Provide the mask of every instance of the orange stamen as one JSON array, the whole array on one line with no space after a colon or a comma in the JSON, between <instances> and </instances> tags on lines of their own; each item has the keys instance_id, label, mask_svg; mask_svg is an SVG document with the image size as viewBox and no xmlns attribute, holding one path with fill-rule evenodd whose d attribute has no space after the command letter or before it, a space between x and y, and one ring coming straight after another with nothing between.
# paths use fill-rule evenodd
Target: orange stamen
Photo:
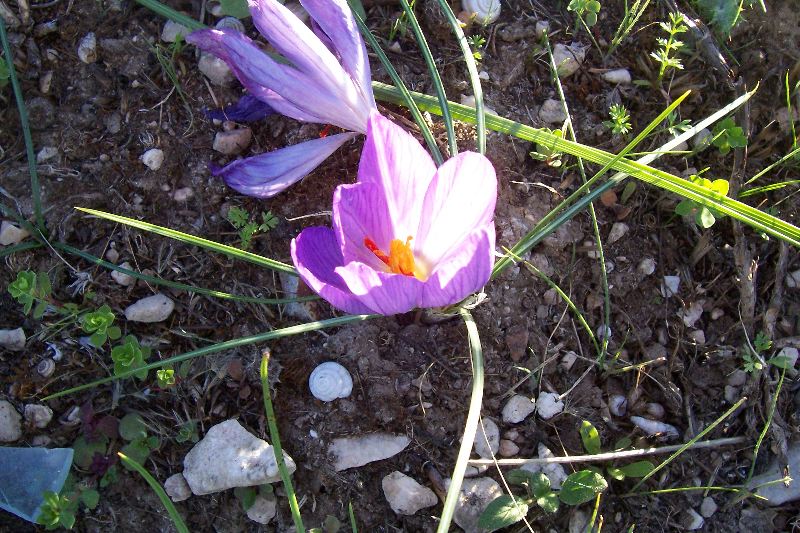
<instances>
[{"instance_id":1,"label":"orange stamen","mask_svg":"<svg viewBox=\"0 0 800 533\"><path fill-rule=\"evenodd\" d=\"M320 131L319 136L321 138L326 138L329 134L332 127L332 125L328 124Z\"/></svg>"},{"instance_id":2,"label":"orange stamen","mask_svg":"<svg viewBox=\"0 0 800 533\"><path fill-rule=\"evenodd\" d=\"M421 278L420 271L417 266L410 245L412 237L408 236L405 242L398 239L394 239L390 242L389 255L384 252L368 237L364 239L364 245L394 273Z\"/></svg>"}]
</instances>

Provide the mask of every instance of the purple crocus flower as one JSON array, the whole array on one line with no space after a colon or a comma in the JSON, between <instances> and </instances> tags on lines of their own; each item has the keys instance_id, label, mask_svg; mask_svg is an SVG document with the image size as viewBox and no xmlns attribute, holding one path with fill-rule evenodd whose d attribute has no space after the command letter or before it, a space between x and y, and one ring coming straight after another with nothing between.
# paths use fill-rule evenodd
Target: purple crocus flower
<instances>
[{"instance_id":1,"label":"purple crocus flower","mask_svg":"<svg viewBox=\"0 0 800 533\"><path fill-rule=\"evenodd\" d=\"M301 121L335 125L351 132L365 133L370 113L376 108L371 86L370 71L366 49L346 0L302 0L302 4L315 22L313 31L276 0L248 0L253 21L258 30L290 64L283 64L273 59L245 34L229 28L198 30L187 36L187 41L224 60L252 96L267 104L277 112ZM241 160L221 168L211 168L214 174L220 176L233 188L245 194L260 197L273 196L305 176L340 146L354 137L356 133L340 133Z\"/></svg>"},{"instance_id":2,"label":"purple crocus flower","mask_svg":"<svg viewBox=\"0 0 800 533\"><path fill-rule=\"evenodd\" d=\"M496 175L490 161L478 153L464 152L450 159L437 169L429 155L412 136L375 111L369 119L367 137L358 171L358 183L336 187L333 200L333 227L311 227L304 229L291 245L292 258L301 278L316 292L334 306L348 313L375 313L388 315L405 312L418 307L436 307L456 303L479 289L489 280L494 260L494 211L497 193Z\"/></svg>"}]
</instances>

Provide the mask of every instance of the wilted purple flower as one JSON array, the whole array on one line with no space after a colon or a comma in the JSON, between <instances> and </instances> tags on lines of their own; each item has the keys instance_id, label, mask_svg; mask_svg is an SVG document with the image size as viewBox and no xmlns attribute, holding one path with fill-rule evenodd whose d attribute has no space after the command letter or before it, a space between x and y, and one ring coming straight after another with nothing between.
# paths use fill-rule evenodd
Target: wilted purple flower
<instances>
[{"instance_id":1,"label":"wilted purple flower","mask_svg":"<svg viewBox=\"0 0 800 533\"><path fill-rule=\"evenodd\" d=\"M497 191L496 173L488 159L477 153L465 152L447 161L437 169L429 155L412 136L375 111L369 121L366 141L359 166L357 183L336 187L333 202L333 228L313 227L304 229L291 245L292 258L301 278L316 292L334 306L349 313L375 313L388 315L405 312L417 307L436 307L455 303L481 288L489 280L494 260L495 229L493 217Z\"/></svg>"},{"instance_id":2,"label":"wilted purple flower","mask_svg":"<svg viewBox=\"0 0 800 533\"><path fill-rule=\"evenodd\" d=\"M254 24L278 52L289 61L290 65L277 62L245 35L231 28L198 30L187 36L187 41L223 59L252 96L266 103L277 112L301 121L331 124L354 132L365 133L370 112L376 108L371 86L370 71L366 49L346 0L301 0L314 22L316 31L311 30L289 10L275 0L248 0ZM245 194L261 197L273 196L304 176L344 143L354 137L354 133L344 133L325 137L235 162L225 167L212 169L215 175L222 176L230 186Z\"/></svg>"}]
</instances>

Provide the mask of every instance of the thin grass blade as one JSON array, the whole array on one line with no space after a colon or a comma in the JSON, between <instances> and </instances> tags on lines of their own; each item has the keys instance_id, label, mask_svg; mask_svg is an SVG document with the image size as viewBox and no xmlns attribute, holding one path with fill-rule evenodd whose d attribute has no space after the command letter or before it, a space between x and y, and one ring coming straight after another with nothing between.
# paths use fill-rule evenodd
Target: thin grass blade
<instances>
[{"instance_id":1,"label":"thin grass blade","mask_svg":"<svg viewBox=\"0 0 800 533\"><path fill-rule=\"evenodd\" d=\"M123 463L137 471L141 475L156 494L168 513L178 532L181 533L189 533L189 530L171 500L157 480L141 465L136 461L128 457L121 452L117 453Z\"/></svg>"}]
</instances>

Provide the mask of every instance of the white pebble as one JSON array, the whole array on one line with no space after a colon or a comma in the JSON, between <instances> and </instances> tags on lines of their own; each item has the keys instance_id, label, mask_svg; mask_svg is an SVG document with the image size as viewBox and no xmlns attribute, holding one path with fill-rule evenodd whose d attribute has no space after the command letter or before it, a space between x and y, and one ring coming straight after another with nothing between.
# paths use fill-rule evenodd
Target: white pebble
<instances>
[{"instance_id":1,"label":"white pebble","mask_svg":"<svg viewBox=\"0 0 800 533\"><path fill-rule=\"evenodd\" d=\"M622 238L629 230L629 226L622 222L615 222L612 226L607 239L607 244L612 244L616 242Z\"/></svg>"},{"instance_id":2,"label":"white pebble","mask_svg":"<svg viewBox=\"0 0 800 533\"><path fill-rule=\"evenodd\" d=\"M172 195L173 199L177 202L182 202L186 201L192 197L194 193L192 187L184 187L175 190Z\"/></svg>"},{"instance_id":3,"label":"white pebble","mask_svg":"<svg viewBox=\"0 0 800 533\"><path fill-rule=\"evenodd\" d=\"M249 128L240 128L227 131L217 132L215 136L212 148L216 151L228 155L234 155L239 154L249 146L252 140L252 130Z\"/></svg>"},{"instance_id":4,"label":"white pebble","mask_svg":"<svg viewBox=\"0 0 800 533\"><path fill-rule=\"evenodd\" d=\"M535 410L536 406L535 402L523 395L513 395L502 409L502 418L503 422L513 424L521 422L531 414Z\"/></svg>"},{"instance_id":5,"label":"white pebble","mask_svg":"<svg viewBox=\"0 0 800 533\"><path fill-rule=\"evenodd\" d=\"M708 128L703 128L693 137L691 139L692 146L695 150L700 151L704 150L710 146L713 138L712 132Z\"/></svg>"},{"instance_id":6,"label":"white pebble","mask_svg":"<svg viewBox=\"0 0 800 533\"><path fill-rule=\"evenodd\" d=\"M786 357L787 361L786 365L790 368L794 367L798 359L799 353L797 348L791 347L783 347L776 355L776 357Z\"/></svg>"},{"instance_id":7,"label":"white pebble","mask_svg":"<svg viewBox=\"0 0 800 533\"><path fill-rule=\"evenodd\" d=\"M663 281L661 288L661 292L663 297L668 298L674 295L677 295L679 291L680 281L680 276L664 276Z\"/></svg>"},{"instance_id":8,"label":"white pebble","mask_svg":"<svg viewBox=\"0 0 800 533\"><path fill-rule=\"evenodd\" d=\"M22 437L21 421L21 417L11 403L5 400L0 400L0 442L12 442L17 440Z\"/></svg>"},{"instance_id":9,"label":"white pebble","mask_svg":"<svg viewBox=\"0 0 800 533\"><path fill-rule=\"evenodd\" d=\"M657 403L647 403L646 408L647 414L656 419L663 419L665 415L665 409L661 404Z\"/></svg>"},{"instance_id":10,"label":"white pebble","mask_svg":"<svg viewBox=\"0 0 800 533\"><path fill-rule=\"evenodd\" d=\"M477 429L474 442L474 450L479 456L485 459L490 459L497 454L499 448L500 434L499 429L495 422L487 418L482 418L482 429L479 425Z\"/></svg>"},{"instance_id":11,"label":"white pebble","mask_svg":"<svg viewBox=\"0 0 800 533\"><path fill-rule=\"evenodd\" d=\"M46 406L35 404L26 404L23 410L25 420L34 427L40 429L47 427L53 417L53 410Z\"/></svg>"},{"instance_id":12,"label":"white pebble","mask_svg":"<svg viewBox=\"0 0 800 533\"><path fill-rule=\"evenodd\" d=\"M567 119L567 115L561 102L561 101L553 99L546 99L539 110L538 116L541 121L550 124L561 124Z\"/></svg>"},{"instance_id":13,"label":"white pebble","mask_svg":"<svg viewBox=\"0 0 800 533\"><path fill-rule=\"evenodd\" d=\"M460 104L470 107L475 108L475 99L474 95L461 95L460 100ZM485 114L499 115L493 108L486 105L484 101L484 110Z\"/></svg>"},{"instance_id":14,"label":"white pebble","mask_svg":"<svg viewBox=\"0 0 800 533\"><path fill-rule=\"evenodd\" d=\"M614 84L630 84L632 80L631 75L628 69L622 68L608 71L601 75L606 82Z\"/></svg>"},{"instance_id":15,"label":"white pebble","mask_svg":"<svg viewBox=\"0 0 800 533\"><path fill-rule=\"evenodd\" d=\"M543 419L547 420L562 412L564 408L564 404L557 393L542 392L536 401L536 409L539 416Z\"/></svg>"},{"instance_id":16,"label":"white pebble","mask_svg":"<svg viewBox=\"0 0 800 533\"><path fill-rule=\"evenodd\" d=\"M27 339L23 328L19 327L14 329L4 329L0 330L0 347L10 351L21 351L25 348L25 344Z\"/></svg>"},{"instance_id":17,"label":"white pebble","mask_svg":"<svg viewBox=\"0 0 800 533\"><path fill-rule=\"evenodd\" d=\"M125 273L114 270L111 273L112 279L119 284L126 287L134 285L137 279L132 276ZM132 271L132 267L129 262L126 261L119 266L121 267Z\"/></svg>"},{"instance_id":18,"label":"white pebble","mask_svg":"<svg viewBox=\"0 0 800 533\"><path fill-rule=\"evenodd\" d=\"M567 351L562 357L560 363L561 368L565 371L569 372L574 365L578 358L578 354L573 351Z\"/></svg>"},{"instance_id":19,"label":"white pebble","mask_svg":"<svg viewBox=\"0 0 800 533\"><path fill-rule=\"evenodd\" d=\"M338 472L351 468L365 465L372 462L390 458L404 450L411 441L406 435L394 435L383 433L373 433L366 435L333 439L328 451L334 460L334 469Z\"/></svg>"},{"instance_id":20,"label":"white pebble","mask_svg":"<svg viewBox=\"0 0 800 533\"><path fill-rule=\"evenodd\" d=\"M276 501L274 497L267 498L261 495L257 495L251 507L247 510L246 514L249 519L260 524L267 525L276 514L277 508Z\"/></svg>"},{"instance_id":21,"label":"white pebble","mask_svg":"<svg viewBox=\"0 0 800 533\"><path fill-rule=\"evenodd\" d=\"M36 156L36 161L38 165L49 160L59 155L59 152L57 148L52 146L46 146L39 151Z\"/></svg>"},{"instance_id":22,"label":"white pebble","mask_svg":"<svg viewBox=\"0 0 800 533\"><path fill-rule=\"evenodd\" d=\"M700 514L706 518L710 518L717 510L717 505L713 499L709 496L704 498L701 504L700 509Z\"/></svg>"},{"instance_id":23,"label":"white pebble","mask_svg":"<svg viewBox=\"0 0 800 533\"><path fill-rule=\"evenodd\" d=\"M421 509L434 506L438 503L437 495L430 489L422 485L412 478L398 471L395 471L385 476L382 480L382 488L387 501L394 512L399 515L413 515Z\"/></svg>"},{"instance_id":24,"label":"white pebble","mask_svg":"<svg viewBox=\"0 0 800 533\"><path fill-rule=\"evenodd\" d=\"M209 53L202 52L198 64L198 68L209 80L213 84L225 87L231 86L235 78L230 69L224 61Z\"/></svg>"},{"instance_id":25,"label":"white pebble","mask_svg":"<svg viewBox=\"0 0 800 533\"><path fill-rule=\"evenodd\" d=\"M3 221L0 225L0 245L7 246L18 244L31 234L23 228L21 228L9 221Z\"/></svg>"},{"instance_id":26,"label":"white pebble","mask_svg":"<svg viewBox=\"0 0 800 533\"><path fill-rule=\"evenodd\" d=\"M692 340L698 345L703 345L706 343L706 339L705 334L703 330L697 330L689 332L688 337Z\"/></svg>"},{"instance_id":27,"label":"white pebble","mask_svg":"<svg viewBox=\"0 0 800 533\"><path fill-rule=\"evenodd\" d=\"M711 312L711 318L714 322L726 314L724 312L721 308L713 308Z\"/></svg>"},{"instance_id":28,"label":"white pebble","mask_svg":"<svg viewBox=\"0 0 800 533\"><path fill-rule=\"evenodd\" d=\"M623 395L617 394L609 397L609 403L608 401L609 410L612 415L620 417L625 415L627 410L627 398Z\"/></svg>"},{"instance_id":29,"label":"white pebble","mask_svg":"<svg viewBox=\"0 0 800 533\"><path fill-rule=\"evenodd\" d=\"M637 270L641 275L646 276L652 275L654 273L656 266L655 259L647 257L642 260L637 267Z\"/></svg>"},{"instance_id":30,"label":"white pebble","mask_svg":"<svg viewBox=\"0 0 800 533\"><path fill-rule=\"evenodd\" d=\"M179 502L187 499L192 495L191 490L182 473L177 473L168 477L164 482L164 487L165 491L173 502Z\"/></svg>"},{"instance_id":31,"label":"white pebble","mask_svg":"<svg viewBox=\"0 0 800 533\"><path fill-rule=\"evenodd\" d=\"M165 158L164 153L161 149L156 148L152 148L143 153L140 157L140 159L144 165L148 167L151 170L155 171L161 168Z\"/></svg>"},{"instance_id":32,"label":"white pebble","mask_svg":"<svg viewBox=\"0 0 800 533\"><path fill-rule=\"evenodd\" d=\"M688 308L679 310L678 315L683 321L686 326L690 328L694 327L696 322L702 317L704 300L699 300L690 304Z\"/></svg>"},{"instance_id":33,"label":"white pebble","mask_svg":"<svg viewBox=\"0 0 800 533\"><path fill-rule=\"evenodd\" d=\"M520 449L513 441L506 439L501 439L498 452L501 457L507 458L516 456L519 453Z\"/></svg>"},{"instance_id":34,"label":"white pebble","mask_svg":"<svg viewBox=\"0 0 800 533\"><path fill-rule=\"evenodd\" d=\"M644 432L647 436L657 435L661 435L668 438L675 438L679 437L679 431L673 426L660 421L656 421L637 416L632 416L630 420L635 425Z\"/></svg>"},{"instance_id":35,"label":"white pebble","mask_svg":"<svg viewBox=\"0 0 800 533\"><path fill-rule=\"evenodd\" d=\"M553 56L554 62L557 68L557 73L560 78L566 78L573 74L579 69L585 58L586 52L586 48L578 43L572 43L568 46L558 42L553 49Z\"/></svg>"},{"instance_id":36,"label":"white pebble","mask_svg":"<svg viewBox=\"0 0 800 533\"><path fill-rule=\"evenodd\" d=\"M321 401L328 402L341 398L347 398L352 394L353 382L349 372L346 368L338 363L332 361L328 361L321 364L316 367L311 374L308 381L309 387L313 396Z\"/></svg>"},{"instance_id":37,"label":"white pebble","mask_svg":"<svg viewBox=\"0 0 800 533\"><path fill-rule=\"evenodd\" d=\"M81 39L77 51L79 59L84 63L89 64L97 61L97 52L96 47L97 43L95 34L92 31Z\"/></svg>"},{"instance_id":38,"label":"white pebble","mask_svg":"<svg viewBox=\"0 0 800 533\"><path fill-rule=\"evenodd\" d=\"M160 322L166 320L174 310L175 305L173 301L165 295L159 293L152 296L144 298L136 302L125 309L125 315L127 320L136 322L151 323Z\"/></svg>"},{"instance_id":39,"label":"white pebble","mask_svg":"<svg viewBox=\"0 0 800 533\"><path fill-rule=\"evenodd\" d=\"M796 288L800 287L800 270L796 270L786 275L785 282L788 288Z\"/></svg>"},{"instance_id":40,"label":"white pebble","mask_svg":"<svg viewBox=\"0 0 800 533\"><path fill-rule=\"evenodd\" d=\"M190 34L191 30L180 24L171 20L167 20L161 32L161 39L162 41L171 43L176 41L179 35L184 37Z\"/></svg>"},{"instance_id":41,"label":"white pebble","mask_svg":"<svg viewBox=\"0 0 800 533\"><path fill-rule=\"evenodd\" d=\"M689 530L698 530L702 528L704 524L704 518L693 509L690 508L685 511L683 516L681 519L681 523L684 529Z\"/></svg>"}]
</instances>

